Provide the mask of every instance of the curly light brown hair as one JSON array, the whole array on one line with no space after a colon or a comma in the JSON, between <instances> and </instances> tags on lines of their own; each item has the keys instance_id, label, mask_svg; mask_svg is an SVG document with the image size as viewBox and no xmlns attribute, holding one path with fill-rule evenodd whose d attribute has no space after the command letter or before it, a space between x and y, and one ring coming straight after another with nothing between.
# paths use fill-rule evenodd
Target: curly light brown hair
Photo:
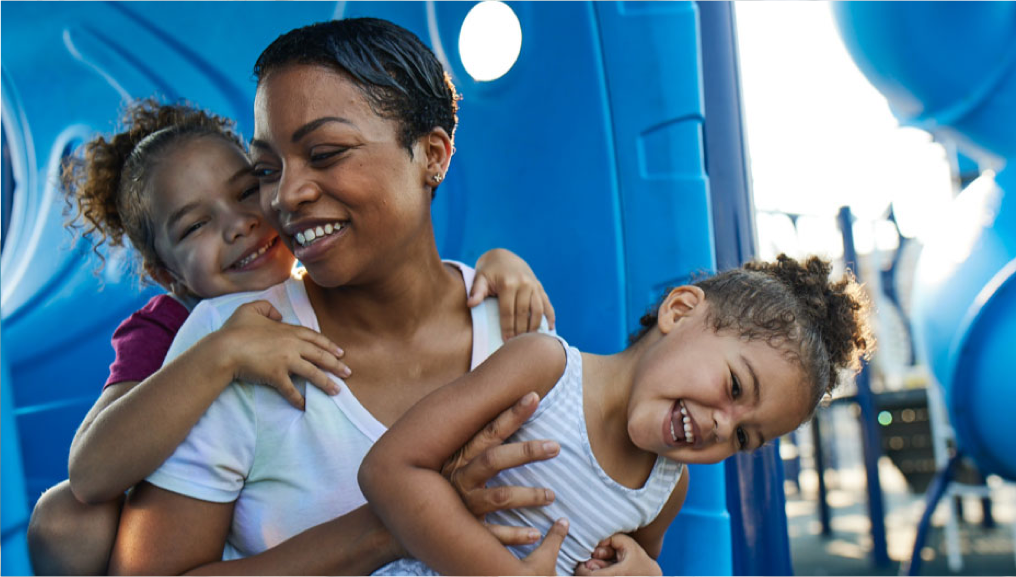
<instances>
[{"instance_id":1,"label":"curly light brown hair","mask_svg":"<svg viewBox=\"0 0 1016 577\"><path fill-rule=\"evenodd\" d=\"M837 385L841 371L858 371L874 350L875 342L869 322L870 304L868 297L848 270L840 280L830 280L832 265L815 255L802 262L781 253L774 262L750 262L738 269L732 269L693 283L703 290L708 305L708 320L716 332L731 330L747 341L761 340L787 353L799 363L811 385L811 406L815 407ZM656 307L640 319L642 329L632 339L637 340L657 325Z\"/></svg>"},{"instance_id":2,"label":"curly light brown hair","mask_svg":"<svg viewBox=\"0 0 1016 577\"><path fill-rule=\"evenodd\" d=\"M144 99L128 105L121 119L122 130L110 137L98 136L83 146L83 155L70 157L62 166L61 183L68 205L74 213L69 224L92 241L94 251L102 258L99 248L104 245L123 246L125 236L138 253L140 279L159 282L155 275L165 267L155 248L154 220L151 211L151 189L149 180L154 168L175 147L191 139L205 136L222 138L244 151L244 146L231 121L187 104L163 104L154 99Z\"/></svg>"}]
</instances>

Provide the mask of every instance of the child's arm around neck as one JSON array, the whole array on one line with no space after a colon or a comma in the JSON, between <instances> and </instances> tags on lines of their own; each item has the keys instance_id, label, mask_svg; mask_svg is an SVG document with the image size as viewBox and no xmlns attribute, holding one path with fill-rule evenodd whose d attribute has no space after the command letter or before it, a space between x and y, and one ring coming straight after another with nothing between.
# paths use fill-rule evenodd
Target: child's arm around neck
<instances>
[{"instance_id":1,"label":"child's arm around neck","mask_svg":"<svg viewBox=\"0 0 1016 577\"><path fill-rule=\"evenodd\" d=\"M564 371L566 357L559 340L542 335L524 335L510 341L476 369L425 397L404 415L374 446L361 465L359 473L360 485L373 510L409 552L442 574L553 574L557 548L548 554L543 546L527 559L518 560L468 511L458 494L440 472L445 462L479 430L526 393L534 390L542 397L552 388ZM533 566L534 557L538 557L540 566Z\"/></svg>"}]
</instances>

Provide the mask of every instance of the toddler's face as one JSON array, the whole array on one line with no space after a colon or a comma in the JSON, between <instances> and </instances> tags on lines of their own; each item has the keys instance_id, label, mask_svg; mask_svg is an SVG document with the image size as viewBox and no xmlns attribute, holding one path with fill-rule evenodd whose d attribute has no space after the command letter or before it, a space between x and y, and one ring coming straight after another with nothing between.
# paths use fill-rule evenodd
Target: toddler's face
<instances>
[{"instance_id":1,"label":"toddler's face","mask_svg":"<svg viewBox=\"0 0 1016 577\"><path fill-rule=\"evenodd\" d=\"M805 376L798 362L788 358L785 352L762 341L746 342L730 331L716 333L706 319L707 303L703 301L678 319L646 353L639 364L629 404L629 437L640 448L686 463L716 463L740 451L751 451L772 439L796 429L810 412Z\"/></svg>"},{"instance_id":2,"label":"toddler's face","mask_svg":"<svg viewBox=\"0 0 1016 577\"><path fill-rule=\"evenodd\" d=\"M207 298L242 291L262 290L285 280L290 275L295 259L279 240L279 234L264 222L259 205L257 180L251 174L249 164L242 150L220 137L202 136L185 141L167 154L156 168L151 180L152 211L155 228L156 250L176 282L183 283L196 297Z\"/></svg>"}]
</instances>

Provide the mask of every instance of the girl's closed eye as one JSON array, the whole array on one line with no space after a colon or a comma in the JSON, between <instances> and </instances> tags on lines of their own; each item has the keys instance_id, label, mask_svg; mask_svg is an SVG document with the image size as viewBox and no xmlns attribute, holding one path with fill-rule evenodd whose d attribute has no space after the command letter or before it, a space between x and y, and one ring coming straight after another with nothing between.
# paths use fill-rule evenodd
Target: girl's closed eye
<instances>
[{"instance_id":1,"label":"girl's closed eye","mask_svg":"<svg viewBox=\"0 0 1016 577\"><path fill-rule=\"evenodd\" d=\"M739 380L735 374L731 370L731 395L734 400L739 399L742 393L742 389Z\"/></svg>"},{"instance_id":2,"label":"girl's closed eye","mask_svg":"<svg viewBox=\"0 0 1016 577\"><path fill-rule=\"evenodd\" d=\"M259 186L256 184L242 191L240 198L241 201L246 200L253 198L257 199L259 191Z\"/></svg>"},{"instance_id":3,"label":"girl's closed eye","mask_svg":"<svg viewBox=\"0 0 1016 577\"><path fill-rule=\"evenodd\" d=\"M178 242L186 239L194 233L198 231L207 221L198 221L188 225L184 228L178 239Z\"/></svg>"}]
</instances>

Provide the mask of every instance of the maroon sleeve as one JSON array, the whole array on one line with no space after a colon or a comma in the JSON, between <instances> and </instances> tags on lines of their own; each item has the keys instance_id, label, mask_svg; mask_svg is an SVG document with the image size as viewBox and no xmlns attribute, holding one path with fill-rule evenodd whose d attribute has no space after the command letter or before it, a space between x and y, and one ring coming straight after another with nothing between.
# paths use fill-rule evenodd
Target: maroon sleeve
<instances>
[{"instance_id":1,"label":"maroon sleeve","mask_svg":"<svg viewBox=\"0 0 1016 577\"><path fill-rule=\"evenodd\" d=\"M190 313L185 306L168 295L159 295L154 297L142 308L123 321L113 334L112 343L115 353L115 360L110 366L110 374L104 388L116 383L127 381L142 381L160 368L176 334Z\"/></svg>"}]
</instances>

